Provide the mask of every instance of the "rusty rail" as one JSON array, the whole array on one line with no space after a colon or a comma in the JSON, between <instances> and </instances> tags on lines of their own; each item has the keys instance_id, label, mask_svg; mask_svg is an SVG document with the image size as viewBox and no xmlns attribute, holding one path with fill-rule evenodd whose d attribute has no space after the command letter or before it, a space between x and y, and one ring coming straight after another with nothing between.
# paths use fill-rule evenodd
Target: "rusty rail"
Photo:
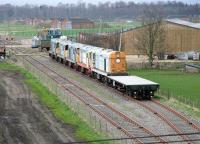
<instances>
[{"instance_id":1,"label":"rusty rail","mask_svg":"<svg viewBox=\"0 0 200 144\"><path fill-rule=\"evenodd\" d=\"M200 132L200 126L199 126L194 123L190 122L190 120L186 117L178 112L169 107L165 105L160 103L158 100L152 99L152 103L153 102L162 107L176 115L176 116L180 118L184 121L192 126L192 127Z\"/></svg>"},{"instance_id":2,"label":"rusty rail","mask_svg":"<svg viewBox=\"0 0 200 144\"><path fill-rule=\"evenodd\" d=\"M165 122L173 129L179 134L182 134L182 131L178 128L164 116L160 113L159 113L150 107L139 101L135 100L136 103L150 111L154 114L161 118L164 122ZM189 140L187 136L183 135L180 136L185 140Z\"/></svg>"},{"instance_id":3,"label":"rusty rail","mask_svg":"<svg viewBox=\"0 0 200 144\"><path fill-rule=\"evenodd\" d=\"M152 133L149 129L145 128L137 122L132 119L128 117L122 113L116 110L116 109L109 105L104 102L100 99L90 93L82 88L78 85L72 81L64 77L51 69L39 61L31 57L33 59L39 63L43 66L47 68L49 70L56 74L63 79L67 81L75 86L79 88L79 90L83 91L84 92L89 96L93 98L100 103L104 105L108 108L110 109L117 114L123 118L125 118L123 119L131 123L135 126L140 127L138 128L144 129L142 130L149 134L155 136L155 138L160 141L162 142L166 142L165 140L159 137L156 137L156 135ZM125 129L122 129L120 128L123 132L128 134ZM68 92L69 90L72 94L73 93L73 95L77 95L75 93L71 91L68 88ZM104 114L104 118L106 118L105 116ZM119 128L119 124L117 127ZM87 105L87 102L86 103ZM97 112L97 109L96 110ZM130 137L130 134L129 135Z\"/></svg>"},{"instance_id":4,"label":"rusty rail","mask_svg":"<svg viewBox=\"0 0 200 144\"><path fill-rule=\"evenodd\" d=\"M200 127L194 123L190 122L190 120L176 111L167 106L166 106L162 104L158 101L154 99L152 99L152 103L153 102L166 109L174 114L178 117L180 118L184 121L192 126L192 127L200 132ZM161 114L156 112L152 109L150 107L146 107L145 105L145 108L149 110L153 113L155 114L155 113L173 129L179 134L183 133L182 132L179 128L175 127L177 126L175 125L171 122L166 117ZM123 93L112 88L111 90L114 92L119 94L126 98L127 100L131 100L138 103L139 105L138 101L135 100L129 96ZM92 80L96 82L104 87L108 87L105 84L100 82L100 81L87 77L85 78ZM180 136L185 140L188 140L189 138L187 136L183 135ZM80 75L82 76L85 74ZM140 106L144 107L143 105Z\"/></svg>"},{"instance_id":5,"label":"rusty rail","mask_svg":"<svg viewBox=\"0 0 200 144\"><path fill-rule=\"evenodd\" d=\"M141 106L149 110L153 113L155 114L156 113L158 117L159 117L164 121L173 129L179 134L182 134L182 131L168 119L163 115L162 114L155 111L149 107L144 104L140 103ZM175 114L183 120L189 123L190 124L192 124L192 127L198 130L199 132L200 128L200 127L199 127L195 124L191 123L187 118L182 115L178 113L174 110L164 105L163 104L163 108L165 107L167 109L171 112ZM112 89L112 91L121 95L122 95L129 100L131 100L138 103L139 105L139 101L134 100L134 99L127 95L119 91L117 91L114 89ZM106 85L102 83L97 80L87 77L86 78L97 82L101 85L105 87L107 87ZM185 140L188 140L189 138L187 136L183 135L180 136ZM73 69L73 71L74 71L78 72L77 71ZM160 102L160 106L162 105ZM82 76L85 74L80 75ZM155 101L153 100L152 100L153 102ZM158 101L157 102L158 104Z\"/></svg>"},{"instance_id":6,"label":"rusty rail","mask_svg":"<svg viewBox=\"0 0 200 144\"><path fill-rule=\"evenodd\" d=\"M60 77L69 82L78 88L82 91L83 91L88 95L96 100L100 103L104 105L108 108L110 109L117 114L122 117L127 121L142 129L147 133L151 135L155 136L155 138L161 142L166 143L166 141L160 137L156 137L156 135L152 133L149 129L145 128L137 122L132 119L131 119L120 112L116 110L116 109L109 105L104 102L95 96L85 90L72 81L68 79L67 79L51 69L39 61L31 57L34 61L36 61L44 67L45 67L50 71L51 71ZM132 138L136 137L135 136L127 131L127 130L123 128L114 121L108 117L100 111L91 105L90 105L80 97L77 95L72 91L68 89L64 86L61 87L65 88L68 91L73 95L77 97L77 98L83 102L96 112L103 117L112 124L118 128L128 136ZM138 143L142 143L142 141L138 139L137 141ZM58 84L59 82L54 79ZM29 62L31 63L30 60ZM32 64L34 65L33 62Z\"/></svg>"}]
</instances>

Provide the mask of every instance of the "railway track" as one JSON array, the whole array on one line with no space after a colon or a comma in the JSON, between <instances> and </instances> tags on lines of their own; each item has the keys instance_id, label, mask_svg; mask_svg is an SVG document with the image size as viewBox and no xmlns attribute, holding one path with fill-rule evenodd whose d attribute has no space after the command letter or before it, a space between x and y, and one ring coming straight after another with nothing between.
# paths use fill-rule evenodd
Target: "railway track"
<instances>
[{"instance_id":1,"label":"railway track","mask_svg":"<svg viewBox=\"0 0 200 144\"><path fill-rule=\"evenodd\" d=\"M200 127L194 123L193 123L187 118L181 114L170 108L153 99L151 100L153 101L148 101L144 102L138 101L123 94L126 98L135 102L139 105L151 112L156 116L163 120L166 124L174 130L177 134L192 133L200 132ZM183 138L182 139L187 141L195 139L200 139L200 136L198 135L179 135ZM92 79L97 82L101 85L105 87L107 87L106 85L102 83L97 80ZM122 93L113 89L114 92L122 95ZM80 76L84 76L85 78L85 74ZM88 76L87 78L91 80ZM77 70L72 69L75 71Z\"/></svg>"},{"instance_id":2,"label":"railway track","mask_svg":"<svg viewBox=\"0 0 200 144\"><path fill-rule=\"evenodd\" d=\"M153 103L158 105L159 104L155 109L151 108L152 107L147 105L149 104L144 104L147 102L141 102L127 96L123 94L123 96L124 98L124 96L129 100L130 100L144 108L148 111L152 112L154 115L154 116L159 118L162 120L178 134L180 134L180 136L184 140L188 141L190 140L197 139L200 137L196 135L185 136L187 135L181 135L182 134L190 132L195 133L196 132L200 132L199 130L200 130L198 126L194 124L188 119L181 114L175 111L168 107L163 105L157 101L153 100L152 101L148 101L147 103L149 102L153 102ZM168 118L169 116L165 114L165 113L169 114L167 113L171 112L175 115L172 116L175 118L177 118L177 120L175 120ZM122 95L119 91L117 91L114 89L112 89L114 93L116 93ZM107 87L106 85L99 82L100 85L104 86L106 89ZM162 108L167 109L164 111L157 111ZM90 79L92 78L87 77L85 78L92 80ZM84 77L86 76L84 75L79 75ZM182 123L182 126L178 124L181 123ZM77 71L73 69L71 69L74 71ZM92 79L97 82L96 80ZM184 128L185 126L185 130ZM190 128L190 131L189 130Z\"/></svg>"},{"instance_id":3,"label":"railway track","mask_svg":"<svg viewBox=\"0 0 200 144\"><path fill-rule=\"evenodd\" d=\"M179 134L194 132L200 132L200 130L199 126L194 123L193 123L187 118L181 114L170 108L162 104L155 100L153 100L150 102L141 102L131 98L123 94L123 97L125 96L127 99L137 103L137 104L141 106L147 110L151 112L156 116L154 117L158 117L161 119L173 129L174 129L175 132ZM130 128L131 124L127 125L127 123L123 123L124 119L118 118L118 122L116 122L112 121L112 117L110 117L110 115L113 115L113 111L110 111L104 110L108 113L106 114L104 113L106 112L99 113L100 115L105 114L103 116L106 120L105 116L109 116L108 120L109 119L111 123L115 125L125 133L130 137L139 136L151 136L155 135L151 131L147 129L147 131L145 134L141 133L134 135L135 134L129 135L131 134L131 130L127 130L126 127L126 126ZM179 135L181 136L183 140L189 140L196 139L200 138L200 136L198 135L189 135L187 136L183 135ZM98 108L95 108L100 111L103 110L102 107L105 107L105 103L100 101L99 103L92 105ZM119 91L117 91L114 89L112 89L113 92L118 94L121 95L122 95ZM142 124L135 123L136 126L142 129L144 128L140 125ZM166 140L160 139L158 139L164 143L166 143ZM138 140L137 142L139 143L143 143L146 141L142 141ZM98 83L105 87L107 87L107 86L101 83ZM152 141L150 140L146 140L147 142ZM88 76L87 78L91 80ZM97 80L92 79L93 80L95 81ZM126 133L127 131L130 133ZM155 139L154 137L154 141L155 143ZM48 69L50 69L49 66ZM97 99L96 99L97 101L99 100ZM156 139L157 141L159 140L157 139ZM150 131L150 135L149 133Z\"/></svg>"},{"instance_id":4,"label":"railway track","mask_svg":"<svg viewBox=\"0 0 200 144\"><path fill-rule=\"evenodd\" d=\"M200 135L182 135L180 134L189 133L199 133L200 131L200 126L194 123L182 114L165 105L162 104L158 101L154 99L151 100L153 101L141 101L143 102L134 99L127 95L125 95L125 94L115 90L116 89L112 89L112 91L118 94L123 95L123 97L127 98L127 99L137 103L139 105L151 112L156 116L163 120L167 125L171 127L174 131L182 137L182 139L187 141L195 139L200 139ZM105 87L107 87L106 85L102 83L97 80L92 79L93 80L97 82L101 85ZM91 79L91 78L88 77L88 79ZM199 142L195 142L193 143L197 143Z\"/></svg>"},{"instance_id":5,"label":"railway track","mask_svg":"<svg viewBox=\"0 0 200 144\"><path fill-rule=\"evenodd\" d=\"M189 121L188 119L186 123L186 121L182 119L182 114L180 118L178 114L177 116L177 113L173 113L172 111L169 111L169 108L165 106L161 106L159 102L152 100L153 101L144 102L136 101L136 103L147 109L147 110L151 112L156 116L160 118L167 123L170 127L176 131L176 133L180 134L187 133L193 133L200 132L198 127L197 127L190 123L187 122ZM182 140L187 140L187 141L195 139L199 139L200 137L199 135L182 135L180 136L184 139Z\"/></svg>"},{"instance_id":6,"label":"railway track","mask_svg":"<svg viewBox=\"0 0 200 144\"><path fill-rule=\"evenodd\" d=\"M171 127L174 131L182 137L182 139L187 141L189 142L187 143L192 143L188 141L190 140L197 139L200 139L200 135L182 135L180 134L189 133L199 133L200 131L200 126L194 123L186 117L178 112L167 106L162 104L158 101L154 99L151 100L153 101L141 101L143 102L134 99L129 96L125 95L125 94L115 90L116 89L112 89L112 91L116 93L121 95L129 100L133 101L135 104L135 102L139 105L151 112L156 116L163 120L167 125ZM105 87L107 87L106 85L102 83L97 80L92 79L93 80ZM91 79L91 78L88 77L88 79ZM199 142L195 142L193 143L197 143Z\"/></svg>"},{"instance_id":7,"label":"railway track","mask_svg":"<svg viewBox=\"0 0 200 144\"><path fill-rule=\"evenodd\" d=\"M44 64L37 60L31 57L25 59L39 70L45 73L57 83L60 85L73 96L77 98L85 104L109 122L114 126L116 127L126 135L131 138L139 137L143 136L144 137L150 137L148 138L138 138L134 140L135 142L140 143L147 143L152 142L152 143L156 142L167 143L164 139L160 137L156 137L157 134L153 133L151 130L144 127L138 122L132 119L131 119L122 113L106 103L101 100L92 94L83 89L75 83L72 81L62 76L48 67Z\"/></svg>"}]
</instances>

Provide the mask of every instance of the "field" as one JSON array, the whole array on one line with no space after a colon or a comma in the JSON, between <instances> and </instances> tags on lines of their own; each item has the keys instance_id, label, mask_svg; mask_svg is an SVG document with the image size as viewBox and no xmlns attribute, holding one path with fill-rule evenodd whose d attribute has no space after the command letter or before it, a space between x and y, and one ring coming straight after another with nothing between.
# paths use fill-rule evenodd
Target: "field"
<instances>
[{"instance_id":1,"label":"field","mask_svg":"<svg viewBox=\"0 0 200 144\"><path fill-rule=\"evenodd\" d=\"M31 37L37 33L37 28L32 26L19 24L15 24L1 23L0 26L0 35L10 35L14 36L27 37Z\"/></svg>"},{"instance_id":2,"label":"field","mask_svg":"<svg viewBox=\"0 0 200 144\"><path fill-rule=\"evenodd\" d=\"M109 28L101 28L85 29L76 29L66 30L62 30L64 35L66 35L71 37L75 37L80 33L78 32L94 33L98 33L111 32L118 31L122 29L134 28L135 27L139 26L140 24L139 22L125 23L121 23L107 22L105 23L109 25ZM26 25L20 24L15 24L1 23L0 26L0 35L10 35L19 37L30 38L37 34L38 30L38 28L33 26Z\"/></svg>"},{"instance_id":3,"label":"field","mask_svg":"<svg viewBox=\"0 0 200 144\"><path fill-rule=\"evenodd\" d=\"M137 27L141 25L141 23L137 21L132 21L134 22L119 23L115 22L106 22L106 24L107 24L113 28L132 28Z\"/></svg>"},{"instance_id":4,"label":"field","mask_svg":"<svg viewBox=\"0 0 200 144\"><path fill-rule=\"evenodd\" d=\"M184 103L184 101L194 103L198 106L200 106L200 74L191 74L183 72L178 71L164 70L129 70L129 72L131 75L135 75L143 77L156 82L160 84L160 89L165 95L166 96L170 97L171 96L178 99L179 100L181 99Z\"/></svg>"},{"instance_id":5,"label":"field","mask_svg":"<svg viewBox=\"0 0 200 144\"><path fill-rule=\"evenodd\" d=\"M106 24L110 27L108 28L101 28L85 29L77 29L67 30L63 30L63 34L66 35L73 37L74 37L80 33L78 32L94 33L100 33L111 32L120 31L121 29L125 29L134 28L140 26L140 23L136 21L135 22L127 23L123 23L109 22L105 22L105 24Z\"/></svg>"}]
</instances>

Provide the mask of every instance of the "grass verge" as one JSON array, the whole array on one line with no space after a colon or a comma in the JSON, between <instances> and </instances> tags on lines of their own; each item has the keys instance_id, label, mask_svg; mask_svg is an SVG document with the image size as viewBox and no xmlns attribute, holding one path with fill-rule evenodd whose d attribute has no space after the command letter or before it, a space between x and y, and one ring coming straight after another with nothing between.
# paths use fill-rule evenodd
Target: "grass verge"
<instances>
[{"instance_id":1,"label":"grass verge","mask_svg":"<svg viewBox=\"0 0 200 144\"><path fill-rule=\"evenodd\" d=\"M129 70L129 72L131 75L135 75L140 76L145 78L156 82L160 84L160 89L167 94L169 94L175 98L182 98L191 101L189 102L197 103L200 107L200 90L199 85L200 79L200 75L199 73L195 74L187 73L179 71L173 70L152 70L145 69L141 70Z\"/></svg>"},{"instance_id":2,"label":"grass verge","mask_svg":"<svg viewBox=\"0 0 200 144\"><path fill-rule=\"evenodd\" d=\"M175 70L159 70L144 69L140 70L129 70L129 74L132 75L136 75L156 82L160 84L160 88L162 92L164 92L165 95L162 94L158 96L159 95L154 96L158 99L163 103L178 110L187 114L195 119L200 120L200 107L199 109L200 103L200 91L199 86L200 78L200 74L193 74L182 72ZM170 95L169 97L167 96ZM197 104L195 105L192 104Z\"/></svg>"},{"instance_id":3,"label":"grass verge","mask_svg":"<svg viewBox=\"0 0 200 144\"><path fill-rule=\"evenodd\" d=\"M177 110L179 110L179 111L184 113L190 117L191 117L199 121L200 121L200 109L192 107L189 105L187 105L173 98L168 99L170 100L165 99L161 99L161 102Z\"/></svg>"},{"instance_id":4,"label":"grass verge","mask_svg":"<svg viewBox=\"0 0 200 144\"><path fill-rule=\"evenodd\" d=\"M74 134L77 139L86 140L91 140L100 139L102 136L94 132L90 126L88 125L79 118L74 112L70 110L68 106L63 103L57 96L52 93L38 81L35 77L25 70L24 69L9 63L5 62L0 62L0 70L2 70L14 72L16 73L17 72L21 73L25 78L25 82L30 88L38 97L38 98L41 103L42 104L48 107L57 119L61 120L63 123L72 125L74 128Z\"/></svg>"}]
</instances>

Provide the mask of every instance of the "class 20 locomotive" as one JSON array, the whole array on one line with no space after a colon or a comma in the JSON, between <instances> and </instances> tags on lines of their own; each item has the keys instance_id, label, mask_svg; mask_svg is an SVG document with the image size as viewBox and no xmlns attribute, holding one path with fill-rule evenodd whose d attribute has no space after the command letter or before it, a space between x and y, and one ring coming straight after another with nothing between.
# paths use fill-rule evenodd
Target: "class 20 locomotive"
<instances>
[{"instance_id":1,"label":"class 20 locomotive","mask_svg":"<svg viewBox=\"0 0 200 144\"><path fill-rule=\"evenodd\" d=\"M127 75L126 60L126 56L124 52L116 51L109 49L83 44L74 42L67 39L68 38L63 36L58 39L52 39L51 44L51 53L52 53L57 56L62 58L64 60L68 60L73 62L77 65L83 67L92 72L101 73L106 76L113 75Z\"/></svg>"}]
</instances>

